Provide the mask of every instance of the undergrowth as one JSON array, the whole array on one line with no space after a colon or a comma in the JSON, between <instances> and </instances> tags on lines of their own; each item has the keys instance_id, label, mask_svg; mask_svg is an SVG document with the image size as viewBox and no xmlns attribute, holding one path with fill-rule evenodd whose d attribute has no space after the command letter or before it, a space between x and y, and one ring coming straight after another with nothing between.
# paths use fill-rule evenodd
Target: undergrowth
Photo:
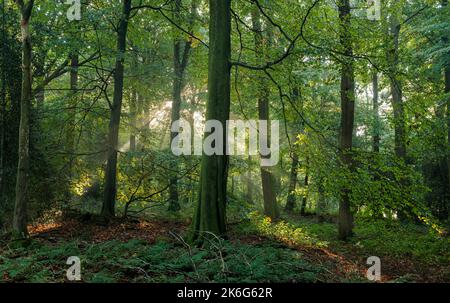
<instances>
[{"instance_id":1,"label":"undergrowth","mask_svg":"<svg viewBox=\"0 0 450 303\"><path fill-rule=\"evenodd\" d=\"M406 224L391 220L371 220L357 219L355 223L354 236L350 239L351 249L355 248L371 256L388 256L392 258L412 258L427 264L438 263L444 265L448 265L450 261L450 238L441 236L426 226L411 224ZM277 222L271 222L270 218L265 217L257 213L252 213L246 222L237 227L238 232L242 234L259 234L290 246L307 246L319 248L330 248L342 252L350 248L342 242L337 240L337 224L325 223L318 223L313 219L304 218L298 219L287 218Z\"/></svg>"},{"instance_id":2,"label":"undergrowth","mask_svg":"<svg viewBox=\"0 0 450 303\"><path fill-rule=\"evenodd\" d=\"M293 250L265 245L250 245L221 241L212 247L205 249L189 247L177 242L159 242L153 245L137 240L132 240L126 243L115 241L109 241L98 244L90 244L80 241L75 241L60 243L56 246L34 242L29 247L16 249L6 248L0 252L0 280L14 282L63 282L66 278L66 271L69 267L65 262L69 256L78 256L81 261L82 281L87 282L267 282L316 282L318 274L321 270L320 266L310 264L304 261L301 254Z\"/></svg>"}]
</instances>

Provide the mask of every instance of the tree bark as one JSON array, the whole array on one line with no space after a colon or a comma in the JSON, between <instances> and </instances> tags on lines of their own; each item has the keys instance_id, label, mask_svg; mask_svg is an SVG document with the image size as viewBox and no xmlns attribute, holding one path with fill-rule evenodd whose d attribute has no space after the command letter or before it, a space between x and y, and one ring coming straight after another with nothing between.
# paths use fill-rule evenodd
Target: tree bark
<instances>
[{"instance_id":1,"label":"tree bark","mask_svg":"<svg viewBox=\"0 0 450 303\"><path fill-rule=\"evenodd\" d=\"M20 122L19 131L19 139L18 162L16 188L16 194L13 224L13 230L16 237L22 238L28 236L27 225L27 207L29 200L28 192L29 180L29 147L30 125L30 114L32 91L32 72L31 67L32 53L31 38L29 24L34 3L34 0L29 0L26 4L22 1L18 0L16 1L21 11L22 52L22 77Z\"/></svg>"},{"instance_id":2,"label":"tree bark","mask_svg":"<svg viewBox=\"0 0 450 303\"><path fill-rule=\"evenodd\" d=\"M264 207L264 214L273 219L278 218L280 214L276 197L275 178L273 173L269 167L261 167L260 171L261 173ZM252 11L252 24L255 32L254 36L255 42L256 56L259 61L265 61L265 53L267 46L267 38L265 42L262 32L262 28L260 18L259 8L255 7ZM267 81L264 77L258 77L258 108L259 120L264 120L268 122L270 117L269 110L269 95L270 93L268 88ZM267 142L270 142L270 136L268 131L268 135ZM270 126L270 123L266 124Z\"/></svg>"},{"instance_id":3,"label":"tree bark","mask_svg":"<svg viewBox=\"0 0 450 303\"><path fill-rule=\"evenodd\" d=\"M325 211L326 205L325 196L325 192L323 184L323 180L320 176L318 183L318 199L316 209L316 215L318 223L322 223L325 222Z\"/></svg>"},{"instance_id":4,"label":"tree bark","mask_svg":"<svg viewBox=\"0 0 450 303\"><path fill-rule=\"evenodd\" d=\"M392 97L392 104L394 116L395 147L395 155L406 163L406 144L405 121L404 105L402 95L402 85L397 75L398 71L398 65L399 57L398 53L399 47L399 37L401 26L399 22L395 16L391 16L390 33L390 46L388 52L389 75L390 79L390 86Z\"/></svg>"},{"instance_id":5,"label":"tree bark","mask_svg":"<svg viewBox=\"0 0 450 303\"><path fill-rule=\"evenodd\" d=\"M378 80L378 76L377 72L374 72L372 77L373 95L373 117L374 121L373 124L373 128L372 149L374 153L379 153L380 149L380 128L379 107L379 95Z\"/></svg>"},{"instance_id":6,"label":"tree bark","mask_svg":"<svg viewBox=\"0 0 450 303\"><path fill-rule=\"evenodd\" d=\"M75 139L76 117L77 110L78 78L78 71L79 57L77 51L74 51L70 56L70 93L69 114L69 118L67 130L66 135L69 154L68 159L69 163L68 170L68 177L70 183L73 173L73 167L75 148Z\"/></svg>"},{"instance_id":7,"label":"tree bark","mask_svg":"<svg viewBox=\"0 0 450 303\"><path fill-rule=\"evenodd\" d=\"M209 0L210 13L209 38L208 97L206 109L206 120L219 120L224 127L229 118L230 108L230 65L231 43L231 13L230 0ZM226 132L223 132L223 155L213 155L209 156L202 154L198 204L194 216L190 240L198 243L202 243L202 237L207 233L212 233L218 236L225 236L226 232L226 201L228 166L228 158L226 155ZM206 137L210 133L205 133Z\"/></svg>"},{"instance_id":8,"label":"tree bark","mask_svg":"<svg viewBox=\"0 0 450 303\"><path fill-rule=\"evenodd\" d=\"M341 111L340 140L341 160L345 170L353 171L352 149L353 145L354 112L355 106L355 84L353 62L353 54L352 39L350 29L351 23L350 0L340 0L338 3L340 23L340 43L346 56L342 58L341 75ZM353 217L351 209L351 202L350 197L351 189L351 185L345 184L341 191L341 197L339 205L339 222L338 226L339 234L339 239L345 240L353 234Z\"/></svg>"},{"instance_id":9,"label":"tree bark","mask_svg":"<svg viewBox=\"0 0 450 303\"><path fill-rule=\"evenodd\" d=\"M448 190L450 187L450 156L448 152L450 143L450 62L448 62L445 68L445 93L447 94L446 107L447 130L447 163L448 171L447 175L448 183ZM449 56L447 57L450 57L450 53Z\"/></svg>"},{"instance_id":10,"label":"tree bark","mask_svg":"<svg viewBox=\"0 0 450 303\"><path fill-rule=\"evenodd\" d=\"M184 42L177 36L174 40L174 44L173 51L174 55L173 59L174 63L174 75L173 79L172 104L171 121L172 125L176 121L180 119L180 112L182 100L181 96L184 85L184 76L188 63L191 47L191 39ZM169 211L176 211L180 210L178 187L178 163L173 160L171 167L172 173L169 182L170 183L169 190ZM181 19L180 13L181 5L181 0L174 0L174 19L180 21ZM195 9L196 9L195 0L192 1L192 20L194 19ZM177 135L179 132L171 132L171 143ZM183 50L181 49L184 44Z\"/></svg>"},{"instance_id":11,"label":"tree bark","mask_svg":"<svg viewBox=\"0 0 450 303\"><path fill-rule=\"evenodd\" d=\"M306 207L308 195L309 174L309 171L308 164L307 164L305 172L304 185L304 193L302 198L302 202L300 212L301 215L304 216L306 215ZM308 162L308 161L309 160L305 161Z\"/></svg>"},{"instance_id":12,"label":"tree bark","mask_svg":"<svg viewBox=\"0 0 450 303\"><path fill-rule=\"evenodd\" d=\"M298 161L298 156L296 152L293 152L292 159L292 163L290 175L289 186L289 191L285 208L286 213L287 212L291 212L293 211L295 207L296 197L295 192L297 180Z\"/></svg>"},{"instance_id":13,"label":"tree bark","mask_svg":"<svg viewBox=\"0 0 450 303\"><path fill-rule=\"evenodd\" d=\"M111 106L111 111L108 138L107 163L105 171L105 180L103 204L101 214L105 219L109 219L115 216L115 203L117 187L116 181L117 175L117 155L119 131L123 93L124 67L124 61L126 46L126 37L131 7L131 0L123 0L123 7L122 14L118 28L117 35L117 54L114 72L114 90L113 103Z\"/></svg>"},{"instance_id":14,"label":"tree bark","mask_svg":"<svg viewBox=\"0 0 450 303\"><path fill-rule=\"evenodd\" d=\"M7 54L6 45L7 42L6 37L6 30L5 23L6 25L5 10L5 0L3 0L2 5L2 56L1 81L2 85L1 88L0 119L1 117L0 124L0 210L4 205L4 182L5 160L5 138L6 132L5 133L6 122L5 124L6 116L6 52ZM0 216L0 220L2 219Z\"/></svg>"},{"instance_id":15,"label":"tree bark","mask_svg":"<svg viewBox=\"0 0 450 303\"><path fill-rule=\"evenodd\" d=\"M402 93L402 84L398 77L399 49L399 40L401 25L397 17L394 14L390 16L389 41L389 46L387 54L388 70L390 81L390 87L392 98L392 103L394 119L394 136L395 146L394 148L396 157L405 164L408 164L407 153L406 138L405 123L406 121L404 107ZM397 215L400 221L407 221L410 211L401 209L397 211ZM408 182L405 176L401 181L402 185Z\"/></svg>"},{"instance_id":16,"label":"tree bark","mask_svg":"<svg viewBox=\"0 0 450 303\"><path fill-rule=\"evenodd\" d=\"M447 179L447 191L446 189L447 198L446 196L447 203L446 207L447 217L448 218L450 211L450 156L449 152L450 148L450 58L450 50L445 58L447 58L446 63L444 67L444 78L445 86L444 91L446 95L446 100L445 105L446 109L447 131L446 154L447 170L445 178ZM444 36L444 46L448 46L450 40L448 36ZM448 0L442 0L442 6L447 9L448 4Z\"/></svg>"}]
</instances>

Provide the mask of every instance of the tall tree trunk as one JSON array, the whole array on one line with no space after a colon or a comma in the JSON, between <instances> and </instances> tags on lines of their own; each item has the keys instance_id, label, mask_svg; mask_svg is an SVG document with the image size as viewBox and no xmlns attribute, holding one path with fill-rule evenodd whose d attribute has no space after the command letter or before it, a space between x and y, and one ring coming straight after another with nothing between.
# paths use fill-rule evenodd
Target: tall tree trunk
<instances>
[{"instance_id":1,"label":"tall tree trunk","mask_svg":"<svg viewBox=\"0 0 450 303\"><path fill-rule=\"evenodd\" d=\"M18 0L16 1L21 11L22 52L22 77L21 100L21 109L19 133L18 167L17 171L16 194L13 224L13 230L16 237L23 237L27 236L27 206L29 199L28 193L29 177L29 147L30 125L30 114L32 90L32 72L31 67L32 53L31 38L29 24L34 3L34 0L29 0L26 4L22 1Z\"/></svg>"},{"instance_id":2,"label":"tall tree trunk","mask_svg":"<svg viewBox=\"0 0 450 303\"><path fill-rule=\"evenodd\" d=\"M269 167L261 167L261 173L264 207L264 214L273 219L278 218L280 214L276 197L275 178L273 173ZM255 42L256 56L259 61L264 61L267 45L263 36L259 9L255 6L252 12L252 24L255 32L254 36ZM258 108L259 120L264 120L269 122L269 96L270 92L268 87L267 80L263 77L258 77ZM267 138L267 142L270 142L270 138ZM271 125L268 122L267 125ZM268 131L267 134L270 136Z\"/></svg>"},{"instance_id":3,"label":"tall tree trunk","mask_svg":"<svg viewBox=\"0 0 450 303\"><path fill-rule=\"evenodd\" d=\"M389 68L390 87L392 98L392 103L394 118L394 126L395 156L405 164L407 164L406 133L405 128L405 121L406 123L404 108L402 93L402 84L398 77L399 49L399 38L401 25L395 13L390 16L389 41L389 45L387 55L387 60ZM409 210L400 210L397 212L398 218L402 221L406 221L408 216ZM407 182L406 178L402 178L401 183L405 184Z\"/></svg>"},{"instance_id":4,"label":"tall tree trunk","mask_svg":"<svg viewBox=\"0 0 450 303\"><path fill-rule=\"evenodd\" d=\"M79 57L77 51L74 51L70 56L70 67L71 65L70 74L70 93L69 114L69 118L66 136L67 140L68 152L69 152L68 159L69 162L68 167L68 178L70 183L73 175L73 164L75 157L75 139L76 117L77 110L78 78L78 71ZM70 193L67 193L68 199Z\"/></svg>"},{"instance_id":5,"label":"tall tree trunk","mask_svg":"<svg viewBox=\"0 0 450 303\"><path fill-rule=\"evenodd\" d=\"M372 76L373 96L373 126L372 149L374 153L379 153L380 147L380 128L379 107L379 96L378 79L378 75L376 71L375 71Z\"/></svg>"},{"instance_id":6,"label":"tall tree trunk","mask_svg":"<svg viewBox=\"0 0 450 303\"><path fill-rule=\"evenodd\" d=\"M450 143L450 62L447 62L447 64L445 68L445 92L447 95L446 107L447 129L447 167L448 171L447 173L448 185L447 189L449 189L450 187L450 156L448 152ZM447 56L450 57L450 54Z\"/></svg>"},{"instance_id":7,"label":"tall tree trunk","mask_svg":"<svg viewBox=\"0 0 450 303\"><path fill-rule=\"evenodd\" d=\"M372 80L373 102L373 117L372 150L374 154L379 154L380 150L380 143L381 139L380 135L381 131L381 126L379 114L379 86L378 84L379 80L377 71L374 71L372 75ZM379 219L383 219L383 211L377 204L372 208L374 217ZM379 180L379 176L376 169L374 169L373 178L374 182ZM373 164L376 165L376 160Z\"/></svg>"},{"instance_id":8,"label":"tall tree trunk","mask_svg":"<svg viewBox=\"0 0 450 303\"><path fill-rule=\"evenodd\" d=\"M297 153L293 150L292 159L292 163L290 175L289 186L289 191L285 208L286 213L287 212L291 212L293 211L295 207L296 197L295 192L297 180L298 161L298 157Z\"/></svg>"},{"instance_id":9,"label":"tall tree trunk","mask_svg":"<svg viewBox=\"0 0 450 303\"><path fill-rule=\"evenodd\" d=\"M353 171L353 163L352 156L354 119L355 97L355 85L353 63L353 52L351 32L351 10L349 0L338 0L340 24L340 41L343 51L346 56L342 58L341 75L341 111L340 140L341 160L344 168ZM341 189L341 197L339 205L339 222L338 226L339 234L339 239L346 240L353 232L353 216L351 210L351 202L350 198L351 186L347 184Z\"/></svg>"},{"instance_id":10,"label":"tall tree trunk","mask_svg":"<svg viewBox=\"0 0 450 303\"><path fill-rule=\"evenodd\" d=\"M447 186L443 185L447 188L446 192L446 196L447 204L445 208L447 213L447 219L450 212L450 156L449 152L450 144L450 58L450 50L446 57L446 63L444 67L444 78L445 86L444 91L446 95L446 101L444 107L446 107L447 132L446 153L447 170L445 178L447 179ZM444 36L444 46L448 46L450 41L449 36ZM448 5L448 0L443 0L442 5L446 10Z\"/></svg>"},{"instance_id":11,"label":"tall tree trunk","mask_svg":"<svg viewBox=\"0 0 450 303\"><path fill-rule=\"evenodd\" d=\"M1 85L0 116L1 119L0 124L0 210L3 206L4 200L4 184L5 146L5 136L6 134L5 129L6 125L5 121L6 117L6 52L7 54L6 47L7 43L6 36L6 30L5 23L6 25L5 10L5 0L3 0L2 3L2 58L1 79L2 87Z\"/></svg>"},{"instance_id":12,"label":"tall tree trunk","mask_svg":"<svg viewBox=\"0 0 450 303\"><path fill-rule=\"evenodd\" d=\"M206 120L219 120L225 128L226 122L229 118L230 108L230 65L231 43L231 13L230 0L209 0L210 11L209 34L210 41L209 50L208 85L208 100L206 108ZM223 132L223 155L215 155L208 156L203 153L201 165L199 196L192 226L192 232L190 240L202 242L201 238L205 232L213 233L218 236L225 236L226 232L226 201L228 166L228 158L226 155L226 132ZM209 134L205 132L205 137Z\"/></svg>"},{"instance_id":13,"label":"tall tree trunk","mask_svg":"<svg viewBox=\"0 0 450 303\"><path fill-rule=\"evenodd\" d=\"M191 40L183 42L180 37L176 37L174 41L174 55L173 59L174 63L174 72L173 83L172 98L173 100L172 105L171 120L172 124L176 121L180 119L180 112L182 99L181 96L184 85L184 77L187 66L191 48ZM173 160L171 167L172 172L171 173L169 191L169 211L176 211L180 210L178 187L177 185L178 181L178 163ZM180 14L181 4L181 0L174 0L174 19L180 22L181 18ZM192 15L191 20L194 19L196 6L195 5L195 0L192 1ZM171 132L171 143L177 135L179 132ZM183 50L181 49L183 44L184 46Z\"/></svg>"},{"instance_id":14,"label":"tall tree trunk","mask_svg":"<svg viewBox=\"0 0 450 303\"><path fill-rule=\"evenodd\" d=\"M291 152L292 154L292 163L290 177L289 187L289 191L285 208L285 211L290 212L294 211L296 199L295 191L297 183L298 171L299 162L298 155L294 148ZM294 102L299 102L299 91L298 87L294 87L292 91L292 98ZM304 133L304 123L305 122L301 121L300 126L300 133ZM301 107L300 109L303 115L304 112L303 105L303 101L300 101ZM306 161L308 163L308 157Z\"/></svg>"},{"instance_id":15,"label":"tall tree trunk","mask_svg":"<svg viewBox=\"0 0 450 303\"><path fill-rule=\"evenodd\" d=\"M395 16L391 16L390 33L390 46L388 52L389 75L390 79L390 86L392 97L392 104L394 116L395 147L395 155L406 163L406 145L405 122L404 104L402 98L402 85L397 75L398 71L398 63L399 57L398 53L399 47L399 37L401 25Z\"/></svg>"},{"instance_id":16,"label":"tall tree trunk","mask_svg":"<svg viewBox=\"0 0 450 303\"><path fill-rule=\"evenodd\" d=\"M117 173L117 155L119 131L122 104L123 92L124 68L124 61L126 46L126 37L131 7L131 0L123 0L123 10L117 32L117 54L114 72L114 92L113 101L110 118L108 138L107 163L105 171L105 180L103 204L101 214L105 219L109 219L115 216L115 203L117 187L116 181Z\"/></svg>"}]
</instances>

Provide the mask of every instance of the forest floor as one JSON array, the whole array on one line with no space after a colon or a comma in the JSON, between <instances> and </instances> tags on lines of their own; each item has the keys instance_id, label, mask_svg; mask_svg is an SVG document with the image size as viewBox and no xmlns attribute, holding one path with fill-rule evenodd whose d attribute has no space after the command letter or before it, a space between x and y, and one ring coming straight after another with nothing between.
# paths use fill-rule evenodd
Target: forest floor
<instances>
[{"instance_id":1,"label":"forest floor","mask_svg":"<svg viewBox=\"0 0 450 303\"><path fill-rule=\"evenodd\" d=\"M163 219L141 220L117 220L106 227L78 217L68 218L55 222L30 226L31 241L24 247L5 242L0 244L0 281L19 282L66 282L67 258L71 256L79 256L82 264L82 281L87 282L305 282L367 282L366 272L369 267L365 262L369 256L378 256L381 260L382 282L450 282L450 240L430 233L425 227L405 225L389 221L366 222L356 221L355 235L350 242L336 241L336 224L326 223L317 224L314 219L294 216L286 217L283 221L273 222L255 213L249 219L230 225L229 239L213 241L207 248L190 247L184 240L190 222Z\"/></svg>"}]
</instances>

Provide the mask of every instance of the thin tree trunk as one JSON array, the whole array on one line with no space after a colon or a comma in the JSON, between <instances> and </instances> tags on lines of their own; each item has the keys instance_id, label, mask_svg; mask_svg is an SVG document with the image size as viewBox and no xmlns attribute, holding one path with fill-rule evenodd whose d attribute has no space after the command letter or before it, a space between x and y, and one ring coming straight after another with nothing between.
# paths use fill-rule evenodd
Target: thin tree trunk
<instances>
[{"instance_id":1,"label":"thin tree trunk","mask_svg":"<svg viewBox=\"0 0 450 303\"><path fill-rule=\"evenodd\" d=\"M447 128L447 150L448 150L450 143L450 62L446 64L445 71L445 92L447 95L446 108ZM449 182L448 185L448 190L450 187L450 156L447 151L447 161L448 171L447 178ZM450 58L450 53L449 56Z\"/></svg>"},{"instance_id":2,"label":"thin tree trunk","mask_svg":"<svg viewBox=\"0 0 450 303\"><path fill-rule=\"evenodd\" d=\"M446 107L447 132L446 153L447 170L445 178L447 179L446 194L447 205L445 207L447 214L447 219L450 212L450 154L448 153L450 146L450 61L448 58L450 58L450 51L447 53L447 62L444 68L444 78L445 86L444 91L446 95L446 101L444 106ZM450 41L449 36L444 36L444 45L447 47ZM442 0L442 6L446 9L448 5L448 0Z\"/></svg>"},{"instance_id":3,"label":"thin tree trunk","mask_svg":"<svg viewBox=\"0 0 450 303\"><path fill-rule=\"evenodd\" d=\"M1 71L2 77L1 81L2 83L1 91L0 116L1 119L0 124L0 209L4 203L4 182L5 146L5 131L6 123L5 125L6 113L6 52L7 54L6 47L7 43L6 36L6 30L5 23L6 25L5 10L5 0L3 0L2 5L2 67Z\"/></svg>"},{"instance_id":4,"label":"thin tree trunk","mask_svg":"<svg viewBox=\"0 0 450 303\"><path fill-rule=\"evenodd\" d=\"M404 104L402 99L402 85L397 76L399 39L399 35L401 26L396 18L392 16L391 21L390 35L392 40L390 48L388 52L388 57L390 77L390 85L392 97L392 102L394 117L395 147L395 155L406 163L406 145L405 122Z\"/></svg>"},{"instance_id":5,"label":"thin tree trunk","mask_svg":"<svg viewBox=\"0 0 450 303\"><path fill-rule=\"evenodd\" d=\"M246 176L246 191L247 199L248 203L254 203L253 198L253 186L252 181L251 162L251 157L249 154L247 159L248 167L248 168Z\"/></svg>"},{"instance_id":6,"label":"thin tree trunk","mask_svg":"<svg viewBox=\"0 0 450 303\"><path fill-rule=\"evenodd\" d=\"M374 72L372 77L373 93L373 120L374 118L373 127L373 136L372 141L373 139L372 149L374 153L379 153L380 147L380 128L379 107L379 97L378 80L378 76L377 72Z\"/></svg>"},{"instance_id":7,"label":"thin tree trunk","mask_svg":"<svg viewBox=\"0 0 450 303\"><path fill-rule=\"evenodd\" d=\"M115 203L117 187L116 181L117 173L117 155L119 131L122 104L123 92L124 68L124 59L126 47L126 37L131 7L131 0L123 0L123 10L117 33L117 54L114 75L114 94L109 126L107 160L107 165L105 171L105 177L104 196L101 214L105 219L109 219L115 216Z\"/></svg>"},{"instance_id":8,"label":"thin tree trunk","mask_svg":"<svg viewBox=\"0 0 450 303\"><path fill-rule=\"evenodd\" d=\"M289 191L285 208L286 213L287 212L291 212L293 211L295 207L296 197L295 192L297 180L298 161L298 156L296 152L293 152L292 158L292 162L290 175L289 186Z\"/></svg>"},{"instance_id":9,"label":"thin tree trunk","mask_svg":"<svg viewBox=\"0 0 450 303\"><path fill-rule=\"evenodd\" d=\"M224 127L229 118L230 108L230 65L231 43L231 0L209 0L210 11L209 40L208 96L208 100L206 108L206 120L219 120ZM223 155L215 155L208 156L203 153L201 166L198 205L195 212L192 226L191 241L197 241L201 243L205 232L214 234L218 236L225 236L226 232L226 201L228 166L228 158L226 155L226 132L223 132ZM206 137L210 133L205 133Z\"/></svg>"},{"instance_id":10,"label":"thin tree trunk","mask_svg":"<svg viewBox=\"0 0 450 303\"><path fill-rule=\"evenodd\" d=\"M174 41L174 72L172 98L173 100L172 105L171 120L172 124L176 121L180 119L180 112L182 99L181 96L182 90L184 86L184 77L187 66L191 48L191 41L189 40L184 43L183 51L181 50L182 44L182 40L177 36ZM178 163L173 160L171 167L172 173L169 182L170 183L169 190L169 211L176 211L180 210L178 187ZM180 13L181 5L181 0L175 0L174 5L175 6L174 13L174 19L180 21L181 19ZM192 21L195 15L195 0L192 1ZM179 132L171 132L171 143L177 135Z\"/></svg>"},{"instance_id":11,"label":"thin tree trunk","mask_svg":"<svg viewBox=\"0 0 450 303\"><path fill-rule=\"evenodd\" d=\"M70 64L71 67L70 72L70 93L69 116L69 121L67 129L67 142L69 154L69 160L68 174L69 182L71 181L73 174L73 167L75 148L75 135L77 106L78 82L78 69L79 57L77 52L75 50L70 56L71 63ZM69 192L67 194L69 197Z\"/></svg>"},{"instance_id":12,"label":"thin tree trunk","mask_svg":"<svg viewBox=\"0 0 450 303\"><path fill-rule=\"evenodd\" d=\"M30 125L30 115L32 88L32 72L31 67L32 53L31 38L29 24L34 3L34 0L31 0L26 3L22 1L18 0L16 1L21 11L22 52L22 77L21 100L21 109L19 133L18 167L17 171L16 192L16 196L13 223L13 229L15 236L21 238L27 236L27 205L29 201L28 191L29 181L29 147Z\"/></svg>"},{"instance_id":13,"label":"thin tree trunk","mask_svg":"<svg viewBox=\"0 0 450 303\"><path fill-rule=\"evenodd\" d=\"M387 60L389 67L390 88L392 97L392 103L394 118L394 128L395 156L405 164L408 162L407 157L406 141L405 122L406 121L402 94L402 84L397 75L398 74L399 52L399 39L401 24L395 15L391 15L390 19L389 38L389 46L387 54ZM397 212L398 218L402 221L406 221L407 219L408 210L400 210ZM404 177L401 181L404 185L407 181Z\"/></svg>"},{"instance_id":14,"label":"thin tree trunk","mask_svg":"<svg viewBox=\"0 0 450 303\"><path fill-rule=\"evenodd\" d=\"M381 127L379 113L379 89L378 80L379 80L377 71L374 71L372 78L373 103L373 127L372 146L372 150L375 154L379 154L380 150L380 143L381 139L380 135L381 131ZM374 217L379 219L383 218L383 211L376 205L372 208ZM378 182L379 176L376 169L374 169L373 180ZM376 162L373 163L376 164Z\"/></svg>"},{"instance_id":15,"label":"thin tree trunk","mask_svg":"<svg viewBox=\"0 0 450 303\"><path fill-rule=\"evenodd\" d=\"M273 219L278 218L280 214L276 198L275 178L273 173L269 167L261 167L260 171L261 173L264 207L264 214ZM263 61L265 60L265 50L268 46L264 42L264 38L262 34L262 29L259 10L256 6L252 11L252 20L253 28L255 31L255 42L256 56L258 60ZM259 120L269 121L269 91L266 79L263 77L258 77L258 108ZM270 143L270 137L266 139ZM267 125L271 125L268 122ZM269 137L269 132L267 132L267 133Z\"/></svg>"},{"instance_id":16,"label":"thin tree trunk","mask_svg":"<svg viewBox=\"0 0 450 303\"><path fill-rule=\"evenodd\" d=\"M285 211L290 212L294 211L296 199L295 191L297 183L298 171L299 161L297 153L294 148L291 152L292 154L292 163L290 177L289 187L289 191L285 208ZM294 102L299 102L299 91L298 87L294 87L292 91L292 98ZM304 133L304 123L303 120L300 124L300 133ZM300 101L301 107L300 109L303 115L303 103L304 102Z\"/></svg>"},{"instance_id":17,"label":"thin tree trunk","mask_svg":"<svg viewBox=\"0 0 450 303\"><path fill-rule=\"evenodd\" d=\"M316 215L318 223L323 223L325 220L325 211L326 205L325 196L325 192L323 184L323 178L319 176L318 185L318 199L316 209Z\"/></svg>"},{"instance_id":18,"label":"thin tree trunk","mask_svg":"<svg viewBox=\"0 0 450 303\"><path fill-rule=\"evenodd\" d=\"M340 138L341 160L345 169L353 171L352 155L354 119L355 97L355 85L353 63L353 53L351 31L351 9L349 0L338 0L340 24L340 42L346 56L342 58L341 75L341 115ZM353 216L351 210L351 204L350 197L351 187L347 183L341 191L341 197L339 205L339 223L338 227L339 233L339 239L345 240L352 235L353 221Z\"/></svg>"},{"instance_id":19,"label":"thin tree trunk","mask_svg":"<svg viewBox=\"0 0 450 303\"><path fill-rule=\"evenodd\" d=\"M305 161L307 162L306 166L304 182L304 193L302 199L301 207L300 212L301 215L304 216L306 215L306 208L308 195L309 177L309 168L308 159Z\"/></svg>"}]
</instances>

